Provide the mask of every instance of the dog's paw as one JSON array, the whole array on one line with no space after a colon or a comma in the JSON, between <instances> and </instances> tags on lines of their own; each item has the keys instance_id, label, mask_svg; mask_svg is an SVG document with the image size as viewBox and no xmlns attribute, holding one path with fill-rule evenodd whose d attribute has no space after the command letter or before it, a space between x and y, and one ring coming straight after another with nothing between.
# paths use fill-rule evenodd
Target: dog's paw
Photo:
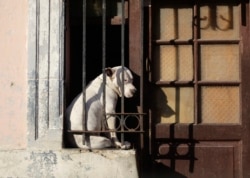
<instances>
[{"instance_id":1,"label":"dog's paw","mask_svg":"<svg viewBox=\"0 0 250 178\"><path fill-rule=\"evenodd\" d=\"M123 146L122 144L120 148L124 150L130 149L131 147L131 143L126 141L125 140Z\"/></svg>"},{"instance_id":2,"label":"dog's paw","mask_svg":"<svg viewBox=\"0 0 250 178\"><path fill-rule=\"evenodd\" d=\"M123 145L117 138L112 138L113 143L116 148L120 148L121 149L126 150L131 148L131 143L127 141L124 141Z\"/></svg>"}]
</instances>

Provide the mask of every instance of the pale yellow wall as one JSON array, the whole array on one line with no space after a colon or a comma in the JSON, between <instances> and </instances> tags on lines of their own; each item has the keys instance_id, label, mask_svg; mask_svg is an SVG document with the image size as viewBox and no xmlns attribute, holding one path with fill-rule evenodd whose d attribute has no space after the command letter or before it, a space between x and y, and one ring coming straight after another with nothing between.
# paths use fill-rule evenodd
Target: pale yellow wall
<instances>
[{"instance_id":1,"label":"pale yellow wall","mask_svg":"<svg viewBox=\"0 0 250 178\"><path fill-rule=\"evenodd\" d=\"M27 110L27 59L28 54L27 49L27 39L28 17L28 0L0 0L0 21L1 25L0 30L0 96L0 149L17 149L24 148L26 145L27 120L26 116Z\"/></svg>"}]
</instances>

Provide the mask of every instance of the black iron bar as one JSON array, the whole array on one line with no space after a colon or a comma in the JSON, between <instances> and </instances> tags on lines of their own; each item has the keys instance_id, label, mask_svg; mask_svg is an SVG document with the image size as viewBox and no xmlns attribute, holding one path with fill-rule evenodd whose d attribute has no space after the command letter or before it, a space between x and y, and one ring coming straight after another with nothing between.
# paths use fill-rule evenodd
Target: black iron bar
<instances>
[{"instance_id":1,"label":"black iron bar","mask_svg":"<svg viewBox=\"0 0 250 178\"><path fill-rule=\"evenodd\" d=\"M122 90L121 105L121 112L124 113L124 72L123 68L125 64L124 65L125 57L125 1L123 0L121 0L121 7L122 11L121 16L121 57L122 73L122 83L123 81L121 89ZM121 115L121 131L124 131L124 115ZM122 132L121 137L121 143L124 144L124 135Z\"/></svg>"},{"instance_id":2,"label":"black iron bar","mask_svg":"<svg viewBox=\"0 0 250 178\"><path fill-rule=\"evenodd\" d=\"M140 74L140 108L139 112L142 113L144 111L144 107L143 102L144 104L143 96L144 96L143 92L144 86L144 80L143 76L144 62L143 57L144 59L143 53L144 55L144 32L143 28L144 26L144 0L141 0L140 5L141 11L140 9L141 15L141 33L140 40L141 38L140 49L141 47L140 56L140 63L141 67ZM140 131L143 133L144 124L143 115L139 115L140 118L139 123L140 127ZM144 136L142 133L140 136L140 141L141 139L140 148L143 149L144 147Z\"/></svg>"},{"instance_id":3,"label":"black iron bar","mask_svg":"<svg viewBox=\"0 0 250 178\"><path fill-rule=\"evenodd\" d=\"M70 133L77 134L81 135L79 134L90 133L107 133L111 132L122 133L144 133L144 131L136 130L131 129L131 130L118 131L116 130L104 130L90 131L74 130L69 130L66 132Z\"/></svg>"},{"instance_id":4,"label":"black iron bar","mask_svg":"<svg viewBox=\"0 0 250 178\"><path fill-rule=\"evenodd\" d=\"M103 116L101 124L102 126L102 130L106 129L105 128L106 114L105 110L106 106L106 75L105 69L106 67L106 0L103 0L102 3L102 61L103 77L103 109L102 107Z\"/></svg>"},{"instance_id":5,"label":"black iron bar","mask_svg":"<svg viewBox=\"0 0 250 178\"><path fill-rule=\"evenodd\" d=\"M83 16L82 19L82 24L83 22L82 29L82 36L83 34L82 41L82 99L83 105L82 112L83 110L82 123L82 127L83 131L82 138L83 145L85 145L85 140L86 140L85 136L84 131L86 131L86 89L85 91L86 85L86 0L83 0L82 11Z\"/></svg>"},{"instance_id":6,"label":"black iron bar","mask_svg":"<svg viewBox=\"0 0 250 178\"><path fill-rule=\"evenodd\" d=\"M146 115L146 113L105 113L108 115L133 115L131 116L136 115Z\"/></svg>"}]
</instances>

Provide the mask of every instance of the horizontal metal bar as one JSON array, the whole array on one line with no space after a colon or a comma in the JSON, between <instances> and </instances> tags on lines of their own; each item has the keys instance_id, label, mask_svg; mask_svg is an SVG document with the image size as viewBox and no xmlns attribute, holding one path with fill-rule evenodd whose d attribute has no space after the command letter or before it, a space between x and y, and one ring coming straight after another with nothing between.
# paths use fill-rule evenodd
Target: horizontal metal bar
<instances>
[{"instance_id":1,"label":"horizontal metal bar","mask_svg":"<svg viewBox=\"0 0 250 178\"><path fill-rule=\"evenodd\" d=\"M146 115L146 113L106 113L106 115Z\"/></svg>"},{"instance_id":2,"label":"horizontal metal bar","mask_svg":"<svg viewBox=\"0 0 250 178\"><path fill-rule=\"evenodd\" d=\"M196 42L200 44L239 44L240 40L212 40L192 39L183 40L177 39L173 39L171 40L152 40L152 43L156 45L182 45L180 44L184 45L188 45L192 44Z\"/></svg>"},{"instance_id":3,"label":"horizontal metal bar","mask_svg":"<svg viewBox=\"0 0 250 178\"><path fill-rule=\"evenodd\" d=\"M239 44L240 40L208 40L207 40L198 39L193 41L196 41L201 44Z\"/></svg>"},{"instance_id":4,"label":"horizontal metal bar","mask_svg":"<svg viewBox=\"0 0 250 178\"><path fill-rule=\"evenodd\" d=\"M230 85L237 86L241 84L241 82L239 81L196 81L198 82L192 81L158 81L154 83L158 86L172 86L181 85L179 86L188 85L186 86L190 85L193 85L197 83L199 85L217 85L232 86Z\"/></svg>"},{"instance_id":5,"label":"horizontal metal bar","mask_svg":"<svg viewBox=\"0 0 250 178\"><path fill-rule=\"evenodd\" d=\"M89 133L108 133L112 132L121 133L145 133L145 131L128 130L120 131L111 130L107 130L103 131L104 130L98 131L90 131L76 130L67 130L68 133L78 134Z\"/></svg>"},{"instance_id":6,"label":"horizontal metal bar","mask_svg":"<svg viewBox=\"0 0 250 178\"><path fill-rule=\"evenodd\" d=\"M192 81L158 81L154 83L157 85L192 85L195 83Z\"/></svg>"},{"instance_id":7,"label":"horizontal metal bar","mask_svg":"<svg viewBox=\"0 0 250 178\"><path fill-rule=\"evenodd\" d=\"M191 39L189 40L167 40L169 41L165 40L156 40L152 41L153 44L158 45L170 45L179 44L188 45L193 44L193 40Z\"/></svg>"},{"instance_id":8,"label":"horizontal metal bar","mask_svg":"<svg viewBox=\"0 0 250 178\"><path fill-rule=\"evenodd\" d=\"M237 81L198 81L197 84L200 85L213 85L228 86L233 86L231 85L236 86L240 85L241 82Z\"/></svg>"}]
</instances>

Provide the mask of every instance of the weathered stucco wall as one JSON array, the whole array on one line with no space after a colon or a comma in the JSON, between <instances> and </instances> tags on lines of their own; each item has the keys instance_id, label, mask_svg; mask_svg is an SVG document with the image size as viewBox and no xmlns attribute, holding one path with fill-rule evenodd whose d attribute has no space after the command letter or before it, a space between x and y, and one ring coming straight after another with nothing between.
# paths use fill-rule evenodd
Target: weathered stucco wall
<instances>
[{"instance_id":1,"label":"weathered stucco wall","mask_svg":"<svg viewBox=\"0 0 250 178\"><path fill-rule=\"evenodd\" d=\"M17 150L9 151L0 151L0 178L15 177L21 177L28 178L26 177L37 178L106 178L138 178L137 168L135 164L135 152L132 150L127 151L117 150L107 150L88 152L90 151L81 151L77 149L73 149L71 150L33 150L27 151L23 150L15 151Z\"/></svg>"},{"instance_id":2,"label":"weathered stucco wall","mask_svg":"<svg viewBox=\"0 0 250 178\"><path fill-rule=\"evenodd\" d=\"M64 102L59 91L63 91L63 82L60 65L63 65L63 56L59 55L63 52L63 27L64 15L63 0L43 0L39 1L33 0L0 0L0 20L1 24L0 33L0 82L1 86L0 93L0 177L35 177L39 178L44 177L58 177L62 178L77 177L84 177L110 178L114 177L123 178L123 177L138 178L135 150L106 150L84 151L77 149L66 149L62 148L62 124L63 112L59 107L59 101ZM39 78L33 75L40 71L36 71L38 63L40 68L50 72L44 73L41 69ZM43 112L44 110L42 101L51 101L49 105L45 105L49 112ZM41 122L47 124L44 130L41 124ZM50 74L45 80L42 76ZM37 89L37 82L41 84L38 87L41 91ZM45 82L46 89L41 88ZM38 110L38 115L32 114ZM42 130L41 134L34 132ZM41 53L37 53L37 46L38 48ZM39 14L40 19L37 19L37 14ZM51 59L47 58L50 53ZM34 103L38 105L34 108ZM47 94L44 98L43 93ZM36 35L38 31L40 35Z\"/></svg>"},{"instance_id":3,"label":"weathered stucco wall","mask_svg":"<svg viewBox=\"0 0 250 178\"><path fill-rule=\"evenodd\" d=\"M27 29L28 17L27 19L28 5L27 0L13 0L9 1L1 0L0 3L0 20L1 24L0 33L0 55L1 53L0 62L0 85L1 83L0 95L0 149L18 149L26 147L26 136L27 128L26 130L27 97L26 91L27 87Z\"/></svg>"}]
</instances>

